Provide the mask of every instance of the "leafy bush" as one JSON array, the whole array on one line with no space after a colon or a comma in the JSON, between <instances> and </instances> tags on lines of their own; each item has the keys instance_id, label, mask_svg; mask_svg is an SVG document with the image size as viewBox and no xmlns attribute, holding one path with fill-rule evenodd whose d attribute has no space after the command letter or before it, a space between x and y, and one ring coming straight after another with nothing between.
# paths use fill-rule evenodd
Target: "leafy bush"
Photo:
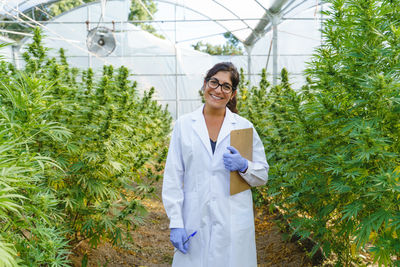
<instances>
[{"instance_id":1,"label":"leafy bush","mask_svg":"<svg viewBox=\"0 0 400 267\"><path fill-rule=\"evenodd\" d=\"M22 75L18 75L8 79L3 76L0 89L0 101L1 105L0 118L0 172L2 192L1 197L4 212L0 218L3 229L3 237L10 244L15 244L15 248L24 263L37 265L46 264L65 265L67 261L66 239L62 233L62 211L57 208L59 201L54 193L47 188L44 183L46 169L59 168L56 162L36 149L38 140L53 143L61 142L67 139L71 133L57 122L48 120L48 108L43 101L49 84L41 80ZM57 237L53 239L47 238L52 235Z\"/></svg>"},{"instance_id":2,"label":"leafy bush","mask_svg":"<svg viewBox=\"0 0 400 267\"><path fill-rule=\"evenodd\" d=\"M7 256L0 259L10 259L10 266L17 252L23 264L36 266L43 265L66 266L71 247L86 238L94 247L104 238L116 244L129 237L129 232L141 223L146 211L141 203L142 199L151 195L154 190L152 184L159 179L167 151L167 140L171 119L170 114L152 99L154 88L140 96L136 90L136 83L129 80L128 70L122 66L116 71L110 66L105 66L99 80L94 80L94 72L90 69L82 72L69 66L62 49L59 60L47 56L47 49L42 46L40 31L36 30L34 40L24 55L26 65L23 71L16 70L13 66L4 62L0 62L0 148L0 179L0 220L5 227L0 242L0 252ZM2 203L7 203L8 210L2 209Z\"/></svg>"},{"instance_id":3,"label":"leafy bush","mask_svg":"<svg viewBox=\"0 0 400 267\"><path fill-rule=\"evenodd\" d=\"M265 100L257 95L261 89L249 90L243 104L248 107L244 115L252 118L262 134L271 169L267 192L272 204L281 208L296 234L304 238L312 236L318 243L313 252L321 246L326 256L335 253L338 265L360 264L359 250L368 250L377 262L386 266L399 264L400 250L400 207L398 203L400 198L399 135L400 131L399 72L400 46L399 1L355 0L330 0L331 8L325 12L329 17L323 28L324 43L316 52L307 70L308 82L300 91L294 91L288 82L287 73L283 71L281 84L269 90ZM260 112L263 116L252 116Z\"/></svg>"}]
</instances>

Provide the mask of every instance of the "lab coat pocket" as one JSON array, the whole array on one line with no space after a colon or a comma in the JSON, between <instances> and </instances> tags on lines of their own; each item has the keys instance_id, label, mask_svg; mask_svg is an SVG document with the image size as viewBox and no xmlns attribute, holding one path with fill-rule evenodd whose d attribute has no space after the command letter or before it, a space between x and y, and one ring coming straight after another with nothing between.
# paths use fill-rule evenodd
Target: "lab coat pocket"
<instances>
[{"instance_id":1,"label":"lab coat pocket","mask_svg":"<svg viewBox=\"0 0 400 267\"><path fill-rule=\"evenodd\" d=\"M248 228L254 228L254 220L252 200L251 190L247 190L242 192L235 195L231 196L230 200L230 204L232 225L232 229L236 229L236 230Z\"/></svg>"},{"instance_id":2,"label":"lab coat pocket","mask_svg":"<svg viewBox=\"0 0 400 267\"><path fill-rule=\"evenodd\" d=\"M183 213L184 225L185 229L198 229L200 220L199 215L198 208L199 210L199 200L198 196L196 192L185 192L184 194Z\"/></svg>"}]
</instances>

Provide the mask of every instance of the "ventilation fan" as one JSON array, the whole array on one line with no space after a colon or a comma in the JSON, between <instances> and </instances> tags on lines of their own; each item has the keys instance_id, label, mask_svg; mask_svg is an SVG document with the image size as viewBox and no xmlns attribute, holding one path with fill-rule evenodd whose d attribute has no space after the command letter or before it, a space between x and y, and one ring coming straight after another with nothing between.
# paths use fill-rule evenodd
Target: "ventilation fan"
<instances>
[{"instance_id":1,"label":"ventilation fan","mask_svg":"<svg viewBox=\"0 0 400 267\"><path fill-rule=\"evenodd\" d=\"M98 27L92 28L88 33L86 42L89 51L96 54L96 55L104 57L107 56L113 52L116 46L116 43L113 31L105 27L99 26Z\"/></svg>"}]
</instances>

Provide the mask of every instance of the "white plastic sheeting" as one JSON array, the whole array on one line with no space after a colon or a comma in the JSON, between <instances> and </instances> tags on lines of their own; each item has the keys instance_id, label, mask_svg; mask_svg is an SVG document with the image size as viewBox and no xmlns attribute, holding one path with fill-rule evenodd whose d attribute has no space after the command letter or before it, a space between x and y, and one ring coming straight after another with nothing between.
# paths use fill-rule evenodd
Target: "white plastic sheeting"
<instances>
[{"instance_id":1,"label":"white plastic sheeting","mask_svg":"<svg viewBox=\"0 0 400 267\"><path fill-rule=\"evenodd\" d=\"M50 55L57 56L59 48L65 48L69 64L84 69L91 67L96 71L101 71L103 64L111 64L116 68L122 65L128 67L133 74L132 79L138 81L139 89L146 90L155 87L155 98L163 104L168 104L170 111L174 117L191 111L201 103L198 92L201 88L203 75L207 69L219 60L207 54L190 49L179 48L169 41L161 39L129 23L125 23L129 10L126 1L108 1L107 6L107 11L103 20L100 24L111 29L115 27L116 49L107 57L99 57L89 53L86 48L87 27L85 22L89 21L89 28L96 27L102 10L98 3L88 4L61 15L54 19L54 23L49 23L43 26L44 40L44 45L51 48ZM22 45L20 53L25 49ZM76 42L71 42L67 40L76 40ZM114 26L110 22L115 21ZM16 65L22 65L21 61ZM24 41L29 42L30 38Z\"/></svg>"},{"instance_id":2,"label":"white plastic sheeting","mask_svg":"<svg viewBox=\"0 0 400 267\"><path fill-rule=\"evenodd\" d=\"M154 2L161 2L179 5L179 6L189 10L190 9L202 14L211 20L223 19L223 21L218 21L218 24L226 30L224 31L230 31L236 35L240 39L244 41L251 33L257 24L259 19L263 16L264 10L269 8L272 0L200 0L167 0L157 1ZM0 16L4 16L8 17L19 16L19 12L25 12L41 4L46 4L59 1L60 0L0 0ZM251 20L244 20L247 18L254 18ZM229 19L234 19L233 21Z\"/></svg>"},{"instance_id":3,"label":"white plastic sheeting","mask_svg":"<svg viewBox=\"0 0 400 267\"><path fill-rule=\"evenodd\" d=\"M176 117L193 110L201 103L198 92L201 88L206 71L214 64L221 61L231 61L239 68L243 68L252 85L257 85L262 68L266 67L270 77L274 69L279 71L283 67L288 68L294 88L299 88L304 82L302 72L314 49L320 42L321 18L319 12L322 7L316 0L278 0L272 1L249 0L245 1L233 0L204 1L186 0L155 0L159 10L155 15L152 24L159 33L167 37L164 41L127 22L130 0L107 0L105 16L100 26L115 28L116 48L108 57L98 57L87 52L86 37L89 29L97 26L101 13L101 7L99 2L84 5L54 18L42 27L46 36L45 45L52 48L51 53L56 54L60 47L65 48L68 61L74 66L85 69L89 66L99 71L104 64L111 64L117 67L123 65L129 68L133 74L132 79L138 80L139 90L147 90L153 85L156 90L156 99L163 104L168 104L170 112ZM246 50L250 55L236 56L212 56L192 50L189 44L200 40L207 42L218 35L222 40L221 33L230 31L243 41L247 40L259 23L262 16L279 1L284 4L282 13L273 14L269 11L267 27L256 36L256 42ZM271 49L273 36L271 20L278 24L275 34L277 49ZM90 21L87 29L85 21ZM20 1L26 4L30 0ZM39 25L32 20L32 25ZM17 16L23 16L21 12Z\"/></svg>"},{"instance_id":4,"label":"white plastic sheeting","mask_svg":"<svg viewBox=\"0 0 400 267\"><path fill-rule=\"evenodd\" d=\"M278 51L277 50L278 57L277 68L279 71L283 68L288 69L290 76L290 81L296 89L304 84L305 78L303 72L307 65L306 63L310 61L310 58L314 51L321 43L321 25L323 18L320 13L322 6L316 6L316 1L306 1L301 7L292 11L285 15L283 19L278 26L278 37L277 41ZM252 69L257 73L260 69L264 67L270 75L273 73L272 50L268 61L268 52L272 43L272 31L268 31L254 46L251 52L252 56ZM258 80L257 76L252 76L254 85Z\"/></svg>"},{"instance_id":5,"label":"white plastic sheeting","mask_svg":"<svg viewBox=\"0 0 400 267\"><path fill-rule=\"evenodd\" d=\"M0 43L5 44L9 44L1 49L0 50L0 59L2 59L11 62L13 61L13 57L14 51L13 46L11 45L13 42L14 41L7 38L3 37L0 36Z\"/></svg>"},{"instance_id":6,"label":"white plastic sheeting","mask_svg":"<svg viewBox=\"0 0 400 267\"><path fill-rule=\"evenodd\" d=\"M18 16L20 11L21 12L25 12L27 10L31 9L31 8L41 4L45 4L48 3L57 1L55 0L0 0L0 16L8 17L12 18L12 16Z\"/></svg>"}]
</instances>

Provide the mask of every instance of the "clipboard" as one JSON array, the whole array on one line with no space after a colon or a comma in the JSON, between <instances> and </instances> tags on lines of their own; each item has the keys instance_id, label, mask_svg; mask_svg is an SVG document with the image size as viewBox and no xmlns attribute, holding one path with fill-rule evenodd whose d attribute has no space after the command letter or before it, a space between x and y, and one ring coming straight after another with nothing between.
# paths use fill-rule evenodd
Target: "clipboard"
<instances>
[{"instance_id":1,"label":"clipboard","mask_svg":"<svg viewBox=\"0 0 400 267\"><path fill-rule=\"evenodd\" d=\"M240 155L250 161L252 161L253 147L253 128L246 128L244 129L232 130L230 134L230 145L234 147L239 151ZM230 195L233 195L239 193L248 189L250 189L250 185L245 181L237 171L232 171L234 172L230 172Z\"/></svg>"}]
</instances>

